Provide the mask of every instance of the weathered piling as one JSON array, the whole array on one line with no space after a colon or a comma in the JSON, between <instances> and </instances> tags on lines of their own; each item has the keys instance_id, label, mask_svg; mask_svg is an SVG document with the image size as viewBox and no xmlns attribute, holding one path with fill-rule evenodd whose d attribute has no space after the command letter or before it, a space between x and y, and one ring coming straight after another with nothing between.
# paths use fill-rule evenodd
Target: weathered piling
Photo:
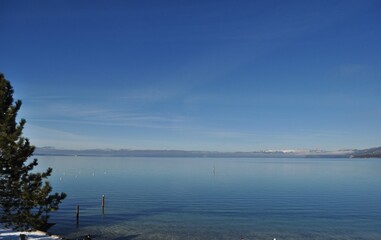
<instances>
[{"instance_id":1,"label":"weathered piling","mask_svg":"<svg viewBox=\"0 0 381 240\"><path fill-rule=\"evenodd\" d=\"M79 205L77 205L76 208L76 222L78 225L79 221Z\"/></svg>"},{"instance_id":2,"label":"weathered piling","mask_svg":"<svg viewBox=\"0 0 381 240\"><path fill-rule=\"evenodd\" d=\"M102 198L102 208L106 207L105 206L105 196L103 193Z\"/></svg>"}]
</instances>

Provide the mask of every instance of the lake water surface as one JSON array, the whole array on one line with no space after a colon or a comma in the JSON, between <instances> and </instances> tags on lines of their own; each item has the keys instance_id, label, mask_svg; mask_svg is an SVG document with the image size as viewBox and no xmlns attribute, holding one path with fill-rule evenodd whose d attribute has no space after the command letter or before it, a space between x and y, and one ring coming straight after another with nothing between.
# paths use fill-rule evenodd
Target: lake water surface
<instances>
[{"instance_id":1,"label":"lake water surface","mask_svg":"<svg viewBox=\"0 0 381 240\"><path fill-rule=\"evenodd\" d=\"M96 239L109 239L114 240L137 239L271 239L381 239L381 159L297 159L193 158L137 158L97 157L55 157L39 156L39 168L53 167L55 173L49 178L56 192L64 191L69 195L59 210L51 215L51 222L57 223L49 232L73 239L90 234ZM76 205L80 205L80 215L78 225L76 221ZM102 193L106 196L105 209L101 207Z\"/></svg>"}]
</instances>

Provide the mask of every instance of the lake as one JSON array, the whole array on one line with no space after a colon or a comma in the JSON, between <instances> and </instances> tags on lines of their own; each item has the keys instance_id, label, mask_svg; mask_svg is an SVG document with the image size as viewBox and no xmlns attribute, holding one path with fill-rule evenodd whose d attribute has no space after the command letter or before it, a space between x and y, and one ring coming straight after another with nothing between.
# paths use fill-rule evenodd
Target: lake
<instances>
[{"instance_id":1,"label":"lake","mask_svg":"<svg viewBox=\"0 0 381 240\"><path fill-rule=\"evenodd\" d=\"M73 239L90 234L96 239L109 239L114 240L135 239L273 239L381 239L381 159L326 159L280 158L276 159L216 158L152 158L78 157L38 156L40 170L51 166L55 170L49 179L57 193L63 191L69 194L58 211L51 214L51 222L57 223L48 232ZM77 224L76 218L76 205L80 205L80 216ZM105 197L105 207L102 211L101 205L103 193Z\"/></svg>"}]
</instances>

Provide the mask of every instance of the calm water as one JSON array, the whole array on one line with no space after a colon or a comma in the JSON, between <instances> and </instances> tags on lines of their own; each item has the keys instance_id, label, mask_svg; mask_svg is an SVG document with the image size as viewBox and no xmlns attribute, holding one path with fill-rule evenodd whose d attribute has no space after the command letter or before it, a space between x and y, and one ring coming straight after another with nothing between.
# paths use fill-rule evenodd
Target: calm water
<instances>
[{"instance_id":1,"label":"calm water","mask_svg":"<svg viewBox=\"0 0 381 240\"><path fill-rule=\"evenodd\" d=\"M49 232L74 239L90 233L97 239L204 239L305 239L381 239L381 159L226 159L196 158L112 158L90 157L39 157L40 168L53 167L54 172L50 180L56 191L64 191L69 195L58 212L52 214L51 221L57 223ZM80 217L78 226L76 222L76 205L80 205ZM103 193L106 197L106 206L102 213L101 201Z\"/></svg>"}]
</instances>

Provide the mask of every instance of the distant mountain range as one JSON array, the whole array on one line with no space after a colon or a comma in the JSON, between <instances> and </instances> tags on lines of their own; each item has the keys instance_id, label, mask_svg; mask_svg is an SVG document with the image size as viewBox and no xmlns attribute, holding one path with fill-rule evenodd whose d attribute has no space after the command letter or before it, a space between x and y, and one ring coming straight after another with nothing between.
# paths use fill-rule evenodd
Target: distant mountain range
<instances>
[{"instance_id":1,"label":"distant mountain range","mask_svg":"<svg viewBox=\"0 0 381 240\"><path fill-rule=\"evenodd\" d=\"M117 150L109 149L99 149L77 150L73 150L57 149L53 147L42 147L40 148L36 148L35 155L62 156L97 156L120 157L217 157L229 157L250 158L254 158L258 157L265 158L305 157L312 158L362 158L381 158L381 147L360 150L354 149L349 149L333 151L319 150L269 150L246 152L229 152L207 151L194 151L172 150L139 150L121 149Z\"/></svg>"},{"instance_id":2,"label":"distant mountain range","mask_svg":"<svg viewBox=\"0 0 381 240\"><path fill-rule=\"evenodd\" d=\"M381 147L375 147L377 148L373 148L361 150L357 150L354 152L353 157L364 158L381 158Z\"/></svg>"}]
</instances>

